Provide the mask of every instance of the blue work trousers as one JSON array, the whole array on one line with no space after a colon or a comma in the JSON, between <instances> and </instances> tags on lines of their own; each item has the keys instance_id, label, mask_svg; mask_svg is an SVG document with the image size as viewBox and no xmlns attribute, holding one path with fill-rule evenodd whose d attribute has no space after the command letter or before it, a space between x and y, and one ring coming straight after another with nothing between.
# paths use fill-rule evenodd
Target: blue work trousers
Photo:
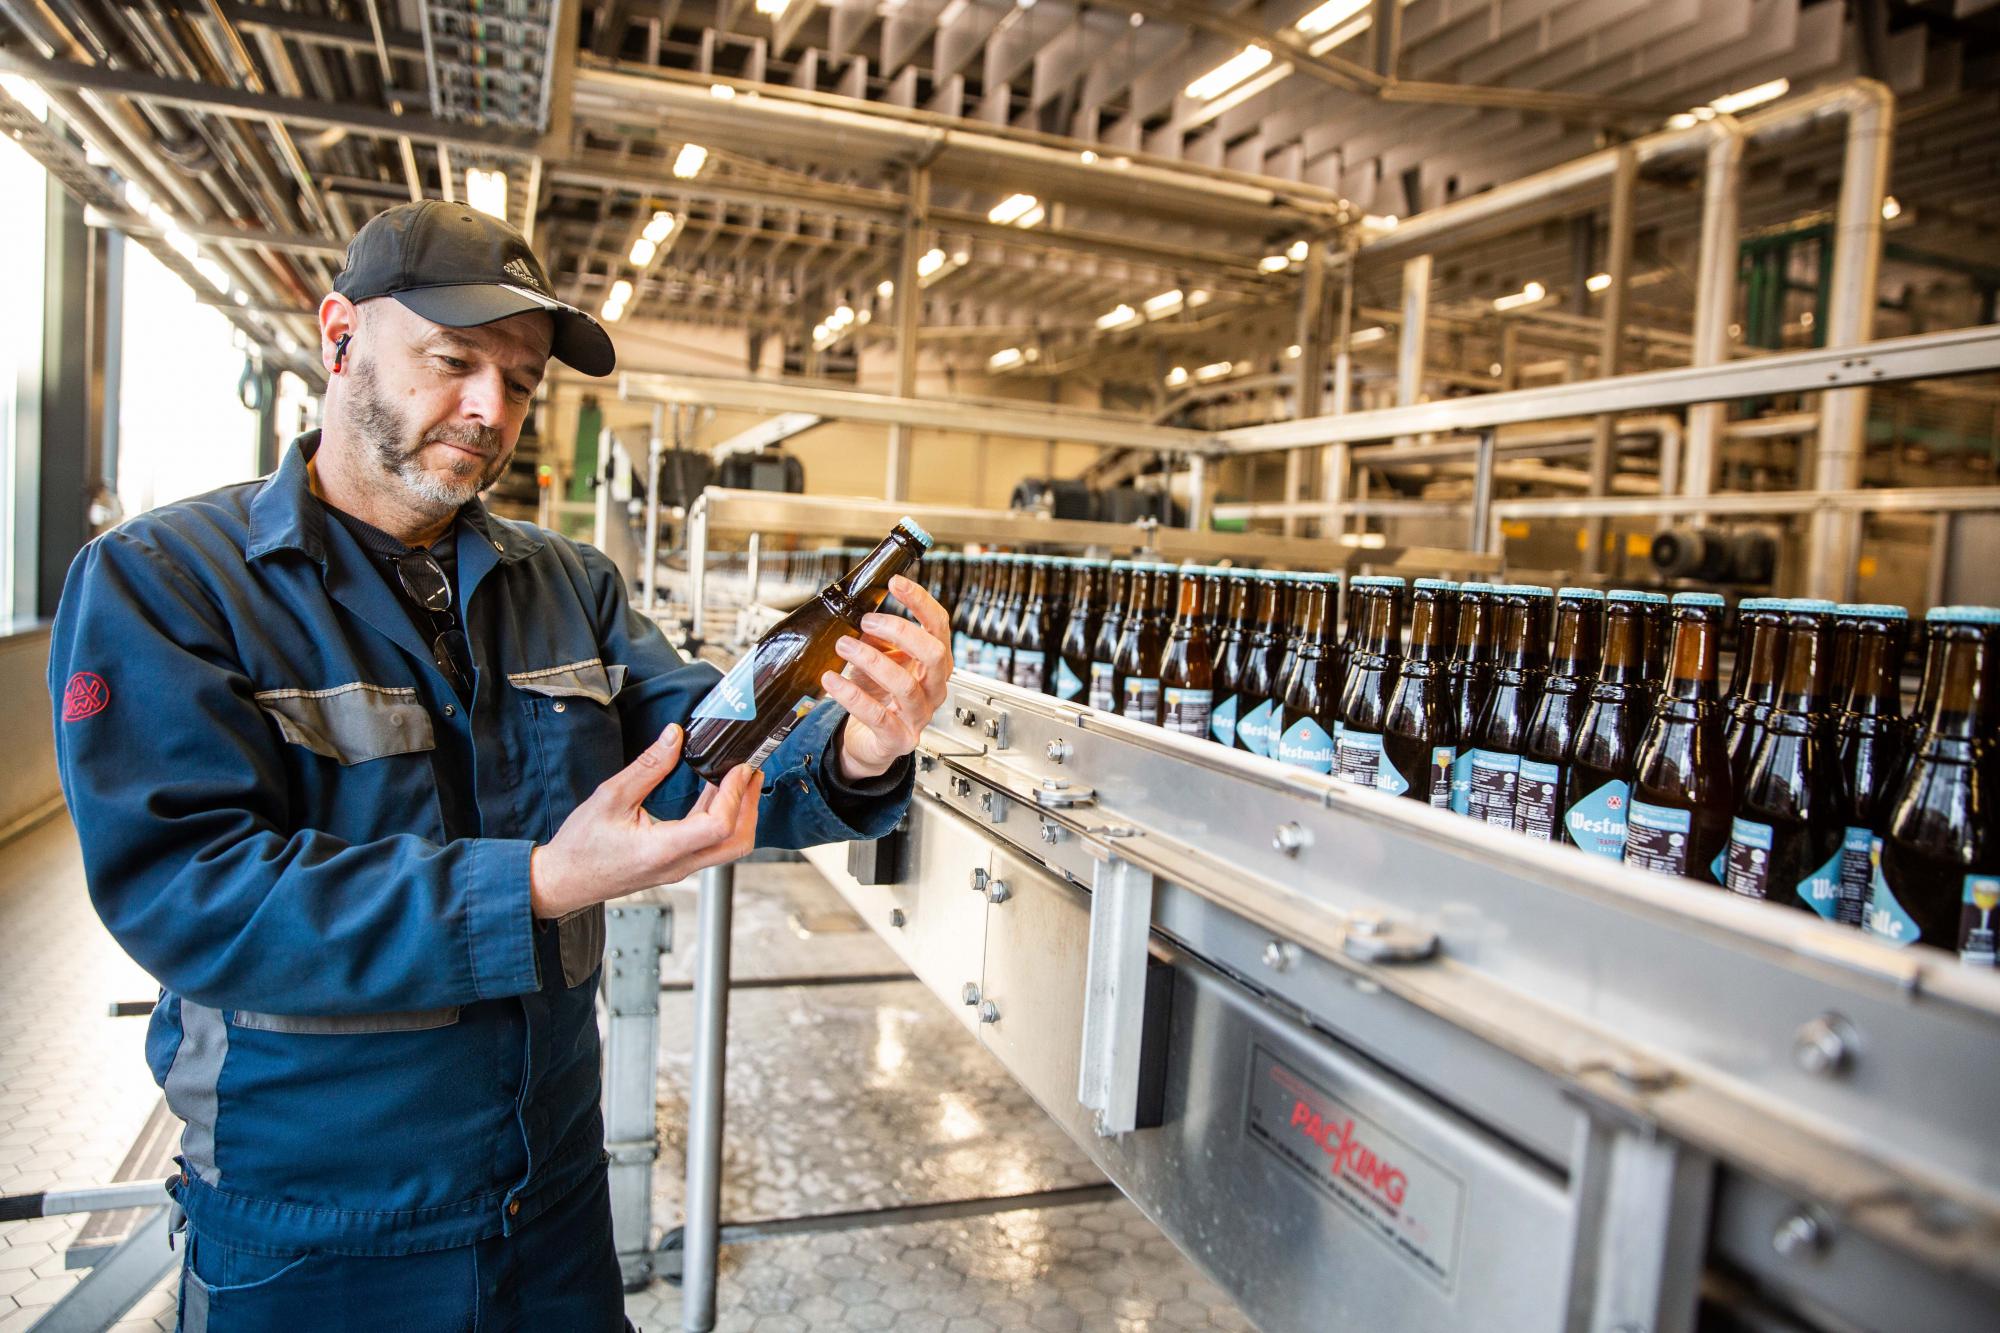
<instances>
[{"instance_id":1,"label":"blue work trousers","mask_svg":"<svg viewBox=\"0 0 2000 1333\"><path fill-rule=\"evenodd\" d=\"M629 1332L612 1232L607 1177L602 1169L513 1236L495 1236L458 1248L381 1257L314 1252L264 1255L221 1245L187 1227L180 1280L179 1327L184 1333L384 1333L405 1330L439 1333L613 1333Z\"/></svg>"}]
</instances>

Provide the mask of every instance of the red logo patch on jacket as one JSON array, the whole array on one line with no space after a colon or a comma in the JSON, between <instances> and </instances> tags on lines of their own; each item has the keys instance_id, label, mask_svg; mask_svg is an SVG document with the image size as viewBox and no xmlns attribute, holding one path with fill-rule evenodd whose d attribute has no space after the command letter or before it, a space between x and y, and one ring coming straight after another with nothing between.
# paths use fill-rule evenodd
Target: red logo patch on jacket
<instances>
[{"instance_id":1,"label":"red logo patch on jacket","mask_svg":"<svg viewBox=\"0 0 2000 1333\"><path fill-rule=\"evenodd\" d=\"M64 723L73 722L90 717L102 711L108 706L110 694L107 682L99 675L81 670L70 678L64 690L62 716Z\"/></svg>"}]
</instances>

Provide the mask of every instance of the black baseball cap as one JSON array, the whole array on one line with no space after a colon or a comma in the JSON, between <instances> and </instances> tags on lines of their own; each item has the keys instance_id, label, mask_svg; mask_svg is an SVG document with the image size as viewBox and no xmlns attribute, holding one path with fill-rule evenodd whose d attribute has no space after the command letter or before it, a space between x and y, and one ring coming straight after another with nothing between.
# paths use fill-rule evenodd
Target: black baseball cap
<instances>
[{"instance_id":1,"label":"black baseball cap","mask_svg":"<svg viewBox=\"0 0 2000 1333\"><path fill-rule=\"evenodd\" d=\"M447 327L474 327L540 309L555 318L551 355L584 374L603 377L615 369L616 353L608 333L593 316L552 296L546 271L523 235L506 222L463 204L426 200L391 207L369 219L353 237L333 289L355 303L389 295L426 320Z\"/></svg>"}]
</instances>

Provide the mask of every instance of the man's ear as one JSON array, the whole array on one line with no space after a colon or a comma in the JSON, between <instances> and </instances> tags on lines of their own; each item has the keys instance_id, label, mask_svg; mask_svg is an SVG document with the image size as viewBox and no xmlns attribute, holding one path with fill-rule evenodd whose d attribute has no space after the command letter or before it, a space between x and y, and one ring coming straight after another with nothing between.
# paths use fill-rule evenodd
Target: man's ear
<instances>
[{"instance_id":1,"label":"man's ear","mask_svg":"<svg viewBox=\"0 0 2000 1333\"><path fill-rule=\"evenodd\" d=\"M360 309L340 293L329 293L322 301L318 314L321 337L321 355L323 368L331 375L339 374L348 363L352 354L350 344L360 328L362 320Z\"/></svg>"}]
</instances>

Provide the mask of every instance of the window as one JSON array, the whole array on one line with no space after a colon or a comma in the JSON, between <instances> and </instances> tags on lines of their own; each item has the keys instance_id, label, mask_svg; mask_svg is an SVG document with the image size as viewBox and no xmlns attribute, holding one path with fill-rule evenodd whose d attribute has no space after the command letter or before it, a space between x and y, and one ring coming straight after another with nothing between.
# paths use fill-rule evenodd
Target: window
<instances>
[{"instance_id":1,"label":"window","mask_svg":"<svg viewBox=\"0 0 2000 1333\"><path fill-rule=\"evenodd\" d=\"M246 365L242 336L219 310L200 303L192 289L136 243L125 246L117 489L125 515L136 515L159 505L257 477L256 413L243 405L240 384Z\"/></svg>"},{"instance_id":2,"label":"window","mask_svg":"<svg viewBox=\"0 0 2000 1333\"><path fill-rule=\"evenodd\" d=\"M32 614L35 598L40 419L47 180L43 168L10 138L0 135L0 291L8 292L6 318L0 321L0 626L19 615ZM40 112L39 99L31 87L10 80L0 96L12 96Z\"/></svg>"}]
</instances>

